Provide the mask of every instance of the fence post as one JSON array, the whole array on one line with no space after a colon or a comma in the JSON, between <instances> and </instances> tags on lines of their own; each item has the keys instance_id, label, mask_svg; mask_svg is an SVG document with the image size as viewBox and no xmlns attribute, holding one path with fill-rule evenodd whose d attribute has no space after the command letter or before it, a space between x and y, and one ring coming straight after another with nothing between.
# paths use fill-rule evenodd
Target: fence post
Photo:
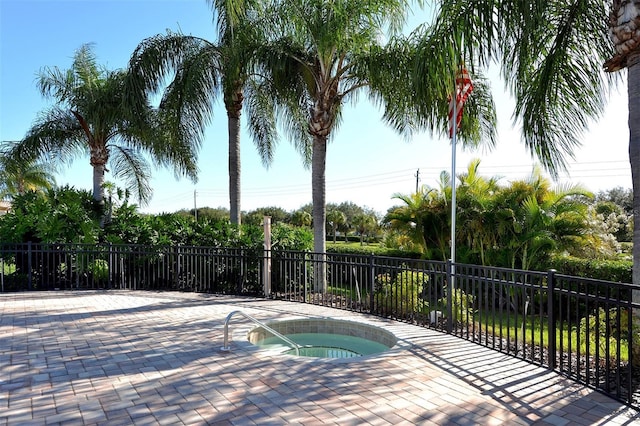
<instances>
[{"instance_id":1,"label":"fence post","mask_svg":"<svg viewBox=\"0 0 640 426\"><path fill-rule=\"evenodd\" d=\"M107 268L108 274L108 289L112 289L112 283L113 265L113 261L112 244L113 243L109 242L107 243L108 249L108 264Z\"/></svg>"},{"instance_id":2,"label":"fence post","mask_svg":"<svg viewBox=\"0 0 640 426\"><path fill-rule=\"evenodd\" d=\"M550 269L547 273L547 322L548 334L547 332L548 340L547 344L548 350L548 362L551 369L556 369L556 315L554 307L555 279L555 273L558 272L554 269Z\"/></svg>"},{"instance_id":3,"label":"fence post","mask_svg":"<svg viewBox=\"0 0 640 426\"><path fill-rule=\"evenodd\" d=\"M370 310L369 308L370 313L374 313L375 305L374 306L375 300L374 294L375 290L375 259L373 253L369 254L369 258L370 290Z\"/></svg>"},{"instance_id":4,"label":"fence post","mask_svg":"<svg viewBox=\"0 0 640 426\"><path fill-rule=\"evenodd\" d=\"M453 266L452 259L448 259L446 264L447 284L447 306L446 311L447 319L446 332L450 335L453 331L453 297L454 287Z\"/></svg>"},{"instance_id":5,"label":"fence post","mask_svg":"<svg viewBox=\"0 0 640 426\"><path fill-rule=\"evenodd\" d=\"M28 241L27 245L28 249L28 258L27 262L28 270L28 290L31 291L32 289L32 242Z\"/></svg>"}]
</instances>

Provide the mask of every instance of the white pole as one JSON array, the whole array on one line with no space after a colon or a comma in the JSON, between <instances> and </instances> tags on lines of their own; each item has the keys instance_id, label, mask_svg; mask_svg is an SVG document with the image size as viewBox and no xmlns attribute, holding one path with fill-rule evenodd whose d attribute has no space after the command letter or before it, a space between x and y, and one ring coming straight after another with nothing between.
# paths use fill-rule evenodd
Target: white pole
<instances>
[{"instance_id":1,"label":"white pole","mask_svg":"<svg viewBox=\"0 0 640 426\"><path fill-rule=\"evenodd\" d=\"M452 154L451 177L452 198L451 205L451 260L454 264L456 261L456 245L455 241L456 229L456 162L457 116L457 88L454 84L453 103L453 110L452 121L453 125L452 140Z\"/></svg>"},{"instance_id":2,"label":"white pole","mask_svg":"<svg viewBox=\"0 0 640 426\"><path fill-rule=\"evenodd\" d=\"M271 295L271 216L264 216L263 219L264 241L263 269L263 289L265 297L269 298Z\"/></svg>"},{"instance_id":3,"label":"white pole","mask_svg":"<svg viewBox=\"0 0 640 426\"><path fill-rule=\"evenodd\" d=\"M194 212L195 220L197 223L198 219L197 211L196 198L196 191L194 188Z\"/></svg>"}]
</instances>

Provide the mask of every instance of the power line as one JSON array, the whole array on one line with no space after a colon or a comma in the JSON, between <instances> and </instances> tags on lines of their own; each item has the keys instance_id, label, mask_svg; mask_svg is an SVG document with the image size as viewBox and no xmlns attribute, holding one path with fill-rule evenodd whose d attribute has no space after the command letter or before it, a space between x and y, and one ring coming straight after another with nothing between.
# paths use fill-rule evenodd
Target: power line
<instances>
[{"instance_id":1,"label":"power line","mask_svg":"<svg viewBox=\"0 0 640 426\"><path fill-rule=\"evenodd\" d=\"M410 179L415 178L417 184L421 181L431 181L435 184L439 180L439 175L447 166L422 166L417 169L403 169L366 175L343 177L326 181L327 192L335 192L365 188L373 186L386 186L411 182ZM625 178L630 177L630 171L622 173L621 168L629 166L627 161L617 161L568 162L569 174L558 177L558 181L564 181L580 179L619 178ZM310 183L303 183L273 186L250 186L242 189L242 194L253 197L267 197L308 195L312 191ZM481 167L481 175L489 176L497 174L504 169L504 178L515 177L526 178L533 169L533 164L506 164L502 165ZM225 188L201 188L197 190L199 196L207 198L212 197L227 197L229 191ZM170 201L175 202L183 201L194 196L192 192L181 192L158 200L158 202ZM571 170L572 166L576 167L585 166L593 166L586 169ZM597 165L606 166L606 168L592 167ZM612 166L618 163L620 167ZM463 169L458 173L464 173Z\"/></svg>"}]
</instances>

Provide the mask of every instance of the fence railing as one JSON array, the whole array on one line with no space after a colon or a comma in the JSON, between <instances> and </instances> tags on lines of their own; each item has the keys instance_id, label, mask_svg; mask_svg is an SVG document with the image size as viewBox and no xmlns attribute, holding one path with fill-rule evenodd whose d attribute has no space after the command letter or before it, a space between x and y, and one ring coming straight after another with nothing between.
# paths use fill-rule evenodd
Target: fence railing
<instances>
[{"instance_id":1,"label":"fence railing","mask_svg":"<svg viewBox=\"0 0 640 426\"><path fill-rule=\"evenodd\" d=\"M235 249L208 247L152 247L129 245L26 244L0 245L0 283L2 292L31 290L96 289L171 290L260 296L315 304L376 315L440 330L538 365L549 367L640 410L640 367L633 366L640 364L640 304L632 301L640 286L562 275L554 271L536 272L423 260L361 255L333 254L319 255L306 252L282 251L265 252L261 249Z\"/></svg>"}]
</instances>

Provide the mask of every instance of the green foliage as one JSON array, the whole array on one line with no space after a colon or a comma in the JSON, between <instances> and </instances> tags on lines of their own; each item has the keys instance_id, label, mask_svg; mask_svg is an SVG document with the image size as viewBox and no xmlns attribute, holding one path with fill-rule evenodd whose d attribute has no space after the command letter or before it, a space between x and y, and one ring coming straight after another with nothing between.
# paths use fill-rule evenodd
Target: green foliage
<instances>
[{"instance_id":1,"label":"green foliage","mask_svg":"<svg viewBox=\"0 0 640 426\"><path fill-rule=\"evenodd\" d=\"M634 352L633 356L635 365L640 364L640 359L637 357L640 353L635 347L640 337L640 319L635 317L631 318L631 331L629 328L629 311L625 309L611 308L608 312L599 307L597 312L582 318L578 327L581 338L584 342L589 341L593 347L597 348L601 356L606 356L607 353L614 354L618 352L618 342L620 342L621 357L627 358L628 354L628 346L633 338L634 343Z\"/></svg>"},{"instance_id":2,"label":"green foliage","mask_svg":"<svg viewBox=\"0 0 640 426\"><path fill-rule=\"evenodd\" d=\"M261 226L263 225L264 216L270 216L272 224L289 222L291 218L291 215L283 209L279 207L262 207L245 214L243 218L243 222L250 225Z\"/></svg>"},{"instance_id":3,"label":"green foliage","mask_svg":"<svg viewBox=\"0 0 640 426\"><path fill-rule=\"evenodd\" d=\"M89 192L78 190L68 187L49 190L44 194L29 192L15 197L11 211L2 217L0 221L0 241L16 243L29 242L94 243L98 241L100 232L99 221L101 214L101 209L93 200Z\"/></svg>"},{"instance_id":4,"label":"green foliage","mask_svg":"<svg viewBox=\"0 0 640 426\"><path fill-rule=\"evenodd\" d=\"M216 208L204 207L198 207L197 210L197 214L198 220L221 221L229 220L230 216L229 209L220 207ZM195 218L194 209L182 209L175 212L175 213L185 217Z\"/></svg>"},{"instance_id":5,"label":"green foliage","mask_svg":"<svg viewBox=\"0 0 640 426\"><path fill-rule=\"evenodd\" d=\"M507 185L498 185L498 178L486 178L479 175L479 160L474 160L469 164L467 172L459 175L456 217L457 221L456 233L457 261L465 263L524 269L536 269L553 253L576 251L583 247L587 238L595 238L590 230L588 203L591 194L579 186L559 186L553 189L549 180L543 177L539 169L534 169L532 175L526 180L511 182ZM451 177L444 171L441 175L438 188L423 187L415 194L395 196L404 204L388 210L385 220L393 234L385 241L392 247L415 248L421 250L426 258L444 260L450 256L451 220Z\"/></svg>"},{"instance_id":6,"label":"green foliage","mask_svg":"<svg viewBox=\"0 0 640 426\"><path fill-rule=\"evenodd\" d=\"M273 250L310 251L313 246L313 235L311 230L307 228L296 227L288 224L277 224L272 227L272 234L271 241Z\"/></svg>"},{"instance_id":7,"label":"green foliage","mask_svg":"<svg viewBox=\"0 0 640 426\"><path fill-rule=\"evenodd\" d=\"M111 221L104 228L105 235L104 240L111 243L118 244L130 244L153 245L158 243L158 236L152 227L148 218L137 213L136 206L125 204L115 211Z\"/></svg>"},{"instance_id":8,"label":"green foliage","mask_svg":"<svg viewBox=\"0 0 640 426\"><path fill-rule=\"evenodd\" d=\"M414 251L407 251L393 248L389 248L378 245L360 245L360 243L354 244L347 244L340 242L334 244L330 242L327 242L327 252L332 253L362 255L374 255L387 257L408 258L417 259L421 258L422 254Z\"/></svg>"},{"instance_id":9,"label":"green foliage","mask_svg":"<svg viewBox=\"0 0 640 426\"><path fill-rule=\"evenodd\" d=\"M47 162L38 162L33 158L26 158L21 160L11 157L11 151L17 146L19 142L13 141L2 141L0 144L0 200L23 194L29 191L43 192L54 187L55 182L54 171L55 171L51 163Z\"/></svg>"},{"instance_id":10,"label":"green foliage","mask_svg":"<svg viewBox=\"0 0 640 426\"><path fill-rule=\"evenodd\" d=\"M474 297L466 293L461 289L455 288L452 300L452 320L457 323L465 323L470 319L472 319L475 312L473 308ZM438 306L441 311L446 312L446 307L448 303L447 298L445 297L438 300Z\"/></svg>"},{"instance_id":11,"label":"green foliage","mask_svg":"<svg viewBox=\"0 0 640 426\"><path fill-rule=\"evenodd\" d=\"M614 204L622 209L624 213L630 216L633 214L633 192L631 188L616 187L615 188L600 192L596 194L596 201L605 203L609 202Z\"/></svg>"},{"instance_id":12,"label":"green foliage","mask_svg":"<svg viewBox=\"0 0 640 426\"><path fill-rule=\"evenodd\" d=\"M418 313L425 314L429 311L429 303L422 298L423 290L429 283L429 275L423 272L408 270L404 270L394 275L387 273L376 276L376 291L377 295L376 299L379 308L383 309L384 312L402 318Z\"/></svg>"},{"instance_id":13,"label":"green foliage","mask_svg":"<svg viewBox=\"0 0 640 426\"><path fill-rule=\"evenodd\" d=\"M87 266L87 271L92 274L93 280L98 283L103 283L107 282L109 275L109 270L107 261L102 259L96 259Z\"/></svg>"},{"instance_id":14,"label":"green foliage","mask_svg":"<svg viewBox=\"0 0 640 426\"><path fill-rule=\"evenodd\" d=\"M152 107L149 98L151 94L146 90L149 86L132 81L133 75L127 70L110 71L98 65L90 44L84 44L75 52L71 68L64 70L54 67L43 67L36 81L42 95L55 101L51 107L40 113L24 139L12 149L11 157L22 163L33 163L34 159L46 159L64 164L79 155L90 154L89 162L93 168L93 188L97 191L92 197L102 203L104 194L102 182L107 163L114 177L124 179L141 202L147 202L151 196L150 179L150 158L156 166L172 166L177 176L185 175L194 180L197 174L196 151L200 141L185 136L189 128L180 128L170 119L162 119L162 109Z\"/></svg>"},{"instance_id":15,"label":"green foliage","mask_svg":"<svg viewBox=\"0 0 640 426\"><path fill-rule=\"evenodd\" d=\"M632 269L633 263L629 260L603 260L583 259L567 256L552 256L542 269L554 269L563 274L610 281L628 283L632 283Z\"/></svg>"}]
</instances>

